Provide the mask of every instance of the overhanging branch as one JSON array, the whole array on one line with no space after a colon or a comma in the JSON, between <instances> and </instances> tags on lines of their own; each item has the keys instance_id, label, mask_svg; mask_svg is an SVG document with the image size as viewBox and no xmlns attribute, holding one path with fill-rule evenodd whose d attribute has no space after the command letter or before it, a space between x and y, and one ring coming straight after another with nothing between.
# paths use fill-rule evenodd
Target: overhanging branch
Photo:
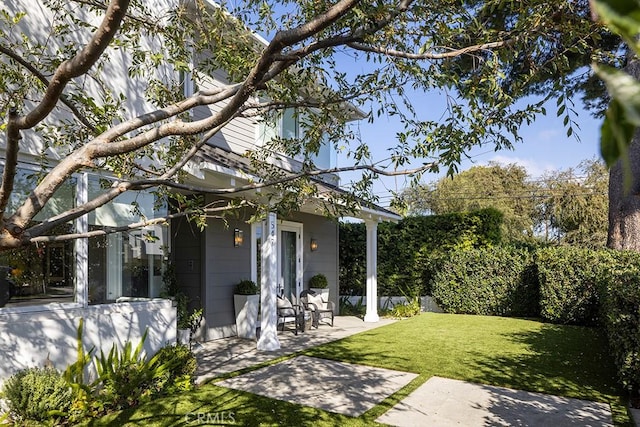
<instances>
[{"instance_id":1,"label":"overhanging branch","mask_svg":"<svg viewBox=\"0 0 640 427\"><path fill-rule=\"evenodd\" d=\"M450 49L446 52L438 53L427 52L422 54L407 52L367 45L359 42L350 42L346 45L357 50L373 53L381 54L387 56L405 59L418 60L429 60L442 59L460 56L465 54L507 46L515 43L516 39L508 39L508 40L479 44L457 49Z\"/></svg>"}]
</instances>

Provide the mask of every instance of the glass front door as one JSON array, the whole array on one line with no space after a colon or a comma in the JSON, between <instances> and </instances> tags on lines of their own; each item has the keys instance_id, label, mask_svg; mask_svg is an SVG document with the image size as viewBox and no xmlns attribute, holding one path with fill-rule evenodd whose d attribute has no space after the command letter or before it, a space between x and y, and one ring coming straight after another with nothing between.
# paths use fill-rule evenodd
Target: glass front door
<instances>
[{"instance_id":1,"label":"glass front door","mask_svg":"<svg viewBox=\"0 0 640 427\"><path fill-rule=\"evenodd\" d=\"M302 224L283 221L279 226L279 240L278 244L279 248L279 260L278 258L279 273L278 294L289 297L293 294L297 298L302 289L302 250L301 246L302 232Z\"/></svg>"},{"instance_id":2,"label":"glass front door","mask_svg":"<svg viewBox=\"0 0 640 427\"><path fill-rule=\"evenodd\" d=\"M279 294L289 297L294 291L296 294L297 274L297 233L292 231L281 231L281 248L280 252L281 262L280 283Z\"/></svg>"},{"instance_id":3,"label":"glass front door","mask_svg":"<svg viewBox=\"0 0 640 427\"><path fill-rule=\"evenodd\" d=\"M302 290L302 248L301 244L302 240L302 224L285 221L280 221L278 225L277 253L278 257L277 263L278 267L277 291L278 295L283 295L289 297L293 294L297 297ZM256 283L260 285L261 278L263 223L257 223L252 225L252 278Z\"/></svg>"}]
</instances>

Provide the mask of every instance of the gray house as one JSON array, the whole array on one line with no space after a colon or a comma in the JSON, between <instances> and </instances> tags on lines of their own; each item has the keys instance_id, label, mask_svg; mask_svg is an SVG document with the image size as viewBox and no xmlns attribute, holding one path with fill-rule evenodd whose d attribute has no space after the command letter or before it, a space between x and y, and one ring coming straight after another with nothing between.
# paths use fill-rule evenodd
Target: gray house
<instances>
[{"instance_id":1,"label":"gray house","mask_svg":"<svg viewBox=\"0 0 640 427\"><path fill-rule=\"evenodd\" d=\"M260 282L263 307L261 341L256 345L265 351L279 348L275 315L275 293L300 294L313 274L322 273L329 279L330 294L337 307L338 289L338 224L324 215L328 199L322 196L341 191L337 176L323 175L315 181L319 196L303 204L299 210L279 216L272 211L251 222L256 212L249 207L238 210L234 217L209 218L203 232L185 219L174 219L168 224L133 227L142 218L151 219L165 216L172 208L151 191L126 192L105 206L62 226L62 232L90 233L120 226L132 226L132 230L70 241L44 243L20 252L0 253L1 285L12 287L8 298L0 297L0 381L19 369L41 365L48 360L61 369L76 359L76 332L81 321L84 326L83 345L107 351L113 345L122 345L127 341L138 342L147 330L146 352L152 353L176 339L176 308L171 300L162 298L163 273L169 261L174 265L178 285L189 296L192 307L203 307L205 317L198 335L201 340L210 340L236 335L232 289L242 278ZM253 180L245 153L276 135L294 134L303 138L297 116L285 111L274 124L267 126L253 118L237 117L213 138L184 169L186 181L211 190L239 187ZM92 199L105 183L116 179L115 174L84 169L63 185L35 220L39 221ZM107 82L113 94L124 94L123 108L134 117L155 108L138 91L143 91L147 83L131 77L126 73L131 60L113 48L102 70L110 76ZM41 154L46 151L48 165L53 168L65 155L47 147L39 133L28 131L21 142L14 205L30 192L42 166ZM362 206L356 215L367 222L367 321L377 321L376 292L376 228L379 221L400 219L394 212L372 206ZM17 0L5 4L9 15L29 10L11 34L29 36L30 40L45 40L50 36L51 11L28 0ZM189 97L195 89L226 85L224 74L206 76L197 81L185 75L184 94ZM301 169L299 160L274 153L264 163L292 174ZM335 154L327 143L320 149L314 163L321 169L335 167ZM269 189L248 191L241 194L246 200L264 200ZM193 113L194 120L212 114L214 107L198 107ZM69 119L69 111L62 105L52 113L55 120ZM174 7L178 0L156 0L158 8ZM221 195L203 195L210 204L225 198ZM82 88L83 93L100 90L89 81ZM4 163L6 144L0 140L0 161ZM176 70L166 63L166 74L176 74ZM358 115L348 108L355 120Z\"/></svg>"}]
</instances>

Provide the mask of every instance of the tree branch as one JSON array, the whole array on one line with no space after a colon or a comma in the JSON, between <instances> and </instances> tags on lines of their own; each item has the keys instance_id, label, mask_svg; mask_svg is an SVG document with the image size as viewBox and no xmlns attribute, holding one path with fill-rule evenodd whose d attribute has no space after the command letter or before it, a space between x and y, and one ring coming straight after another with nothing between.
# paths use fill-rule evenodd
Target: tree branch
<instances>
[{"instance_id":1,"label":"tree branch","mask_svg":"<svg viewBox=\"0 0 640 427\"><path fill-rule=\"evenodd\" d=\"M60 64L56 70L39 104L30 112L16 121L16 126L20 129L29 129L44 119L54 108L68 82L73 78L83 75L95 64L116 34L125 15L130 0L111 0L103 20L91 39L75 57Z\"/></svg>"},{"instance_id":2,"label":"tree branch","mask_svg":"<svg viewBox=\"0 0 640 427\"><path fill-rule=\"evenodd\" d=\"M16 172L19 149L20 133L15 123L17 116L17 111L13 107L8 114L7 127L6 131L7 139L5 157L5 162L2 177L2 182L0 186L0 226L4 227L5 223L4 215L11 195L13 191L14 181ZM9 230L13 235L15 230Z\"/></svg>"},{"instance_id":3,"label":"tree branch","mask_svg":"<svg viewBox=\"0 0 640 427\"><path fill-rule=\"evenodd\" d=\"M82 238L88 238L101 236L143 228L150 225L165 224L170 220L200 213L195 211L184 211L149 220L145 220L123 226L113 227L106 227L103 229L90 231L85 233L73 233L61 235L49 236L39 236L28 239L28 243L45 243L67 241ZM217 208L208 208L202 209L206 213L210 213L219 212L241 208L242 206L227 204L226 206Z\"/></svg>"},{"instance_id":4,"label":"tree branch","mask_svg":"<svg viewBox=\"0 0 640 427\"><path fill-rule=\"evenodd\" d=\"M12 59L17 62L29 71L33 75L42 82L45 87L48 87L50 84L49 80L35 67L14 51L9 49L4 46L0 45L0 52L8 56ZM67 106L74 116L95 135L99 134L96 127L90 122L64 94L60 94L60 99L63 104Z\"/></svg>"},{"instance_id":5,"label":"tree branch","mask_svg":"<svg viewBox=\"0 0 640 427\"><path fill-rule=\"evenodd\" d=\"M517 40L513 39L508 39L508 40L479 44L459 49L451 49L450 51L441 53L427 53L419 54L371 46L356 42L350 42L346 45L357 50L381 54L392 57L415 60L443 59L448 58L455 57L473 52L501 47L511 45Z\"/></svg>"}]
</instances>

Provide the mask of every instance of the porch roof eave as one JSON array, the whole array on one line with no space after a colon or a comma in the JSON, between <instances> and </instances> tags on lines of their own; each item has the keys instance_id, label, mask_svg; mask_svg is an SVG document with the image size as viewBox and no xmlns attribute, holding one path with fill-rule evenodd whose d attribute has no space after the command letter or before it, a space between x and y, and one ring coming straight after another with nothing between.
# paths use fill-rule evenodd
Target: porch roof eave
<instances>
[{"instance_id":1,"label":"porch roof eave","mask_svg":"<svg viewBox=\"0 0 640 427\"><path fill-rule=\"evenodd\" d=\"M386 209L377 207L360 207L356 213L350 216L366 221L384 222L384 221L396 223L400 221L403 218L399 215Z\"/></svg>"}]
</instances>

